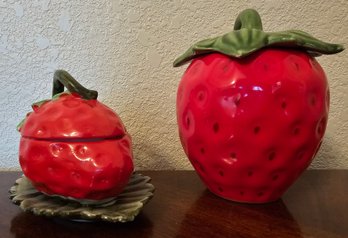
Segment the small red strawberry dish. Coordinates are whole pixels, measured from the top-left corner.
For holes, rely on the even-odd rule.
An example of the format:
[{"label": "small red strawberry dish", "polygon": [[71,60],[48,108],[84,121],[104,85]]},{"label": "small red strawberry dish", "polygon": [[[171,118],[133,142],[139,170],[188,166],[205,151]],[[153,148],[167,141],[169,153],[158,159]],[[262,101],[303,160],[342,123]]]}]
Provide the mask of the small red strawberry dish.
[{"label": "small red strawberry dish", "polygon": [[320,147],[327,126],[330,95],[325,73],[314,57],[324,54],[334,54],[344,50],[341,45],[325,43],[304,32],[295,30],[271,33],[263,31],[259,14],[254,9],[247,9],[238,15],[233,31],[222,36],[198,42],[174,62],[175,67],[191,61],[180,82],[177,94],[177,120],[181,142],[185,152],[196,171],[209,190],[220,197],[234,201],[250,203],[264,203],[279,199],[282,195],[310,164]]},{"label": "small red strawberry dish", "polygon": [[[18,128],[21,134],[19,154],[19,161],[24,174],[39,191],[51,195],[59,195],[79,199],[86,199],[99,200],[117,196],[126,185],[133,171],[131,140],[117,114],[97,100],[97,92],[84,88],[65,71],[55,71],[52,100],[45,100],[32,105],[33,111],[27,114],[26,118]],[[71,92],[63,92],[65,86]]]},{"label": "small red strawberry dish", "polygon": [[[18,126],[21,136],[19,150],[19,160],[24,176],[16,181],[15,185],[10,190],[12,201],[23,209],[38,215],[55,216],[79,220],[100,220],[112,222],[124,222],[133,220],[147,201],[153,196],[154,186],[149,183],[150,178],[134,172],[131,138],[119,116],[111,109],[97,100],[98,92],[87,89],[77,82],[70,74],[63,70],[57,70],[54,75],[52,99],[40,101],[32,105],[32,110]],[[64,92],[64,87],[69,90]]]}]

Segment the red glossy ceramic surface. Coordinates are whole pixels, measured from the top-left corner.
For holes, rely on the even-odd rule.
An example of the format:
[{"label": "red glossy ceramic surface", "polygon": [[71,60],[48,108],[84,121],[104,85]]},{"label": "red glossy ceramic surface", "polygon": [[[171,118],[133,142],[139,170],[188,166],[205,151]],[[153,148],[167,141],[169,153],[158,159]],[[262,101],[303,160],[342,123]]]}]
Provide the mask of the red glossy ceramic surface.
[{"label": "red glossy ceramic surface", "polygon": [[323,42],[307,33],[297,30],[274,32],[263,31],[260,15],[253,9],[246,9],[239,14],[234,25],[234,30],[221,36],[197,42],[174,61],[175,68],[191,61],[180,83],[177,96],[177,117],[181,142],[187,155],[198,174],[209,189],[214,193],[224,198],[240,202],[257,203],[269,202],[278,199],[309,165],[319,149],[327,125],[329,105],[329,91],[326,77],[323,70],[314,57],[323,54],[336,54],[344,49],[342,45]]},{"label": "red glossy ceramic surface", "polygon": [[301,51],[278,49],[265,49],[242,59],[237,59],[221,54],[214,53],[194,59],[186,71],[179,86],[177,98],[177,116],[181,141],[187,155],[199,175],[212,192],[222,197],[236,201],[251,202],[266,202],[278,199],[283,193],[308,166],[319,148],[326,127],[329,103],[329,91],[325,74],[317,61],[306,53]]},{"label": "red glossy ceramic surface", "polygon": [[32,105],[33,110],[25,120],[25,124],[21,127],[21,135],[25,137],[34,137],[38,139],[69,138],[95,138],[122,137],[125,133],[125,128],[117,114],[113,110],[96,100],[86,100],[77,94],[65,94],[61,94],[58,99],[45,102],[40,105]]},{"label": "red glossy ceramic surface", "polygon": [[120,119],[115,112],[95,99],[84,99],[78,93],[68,94],[63,93],[55,98],[42,103],[33,105],[33,112],[29,113],[20,129],[22,137],[20,141],[19,160],[24,173],[38,190],[47,194],[58,195],[80,199],[87,199],[98,200],[117,196],[123,189],[127,183],[133,171],[131,140]]}]

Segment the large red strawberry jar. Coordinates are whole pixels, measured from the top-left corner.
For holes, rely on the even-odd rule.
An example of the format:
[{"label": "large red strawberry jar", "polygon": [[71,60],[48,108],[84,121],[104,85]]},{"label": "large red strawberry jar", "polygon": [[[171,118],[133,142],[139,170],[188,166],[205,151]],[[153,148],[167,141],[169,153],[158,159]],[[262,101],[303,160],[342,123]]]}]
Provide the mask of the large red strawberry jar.
[{"label": "large red strawberry jar", "polygon": [[198,42],[174,62],[175,67],[192,60],[179,85],[177,96],[177,119],[182,146],[190,161],[202,180],[213,193],[229,200],[252,203],[262,203],[277,200],[311,163],[319,148],[327,125],[330,95],[327,81],[324,71],[314,57],[323,54],[333,54],[344,50],[341,45],[325,43],[304,32],[295,30],[271,33],[263,31],[259,14],[254,9],[248,9],[238,14],[233,31],[222,36]]},{"label": "large red strawberry jar", "polygon": [[[56,195],[81,201],[99,201],[115,197],[120,193],[127,184],[133,170],[131,139],[118,115],[112,110],[97,100],[97,92],[83,87],[66,71],[58,70],[54,74],[53,93],[53,98],[36,103],[32,105],[33,111],[29,113],[18,127],[21,134],[19,154],[19,161],[24,174],[31,182],[36,189],[48,195]],[[69,90],[63,93],[65,87]]]}]

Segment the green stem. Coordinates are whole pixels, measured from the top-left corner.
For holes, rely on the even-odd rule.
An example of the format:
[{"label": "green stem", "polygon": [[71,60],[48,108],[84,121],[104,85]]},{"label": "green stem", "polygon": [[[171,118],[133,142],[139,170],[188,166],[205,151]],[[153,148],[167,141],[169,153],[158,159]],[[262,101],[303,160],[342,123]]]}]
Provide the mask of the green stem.
[{"label": "green stem", "polygon": [[257,11],[253,9],[247,9],[243,11],[237,16],[234,26],[234,30],[239,30],[243,28],[254,29],[262,30],[262,23],[261,18]]},{"label": "green stem", "polygon": [[98,95],[97,91],[87,89],[84,87],[79,83],[67,72],[63,70],[56,70],[54,74],[53,84],[52,97],[55,95],[63,92],[65,86],[70,92],[74,93],[78,93],[83,98],[88,100],[93,99],[97,99]]}]

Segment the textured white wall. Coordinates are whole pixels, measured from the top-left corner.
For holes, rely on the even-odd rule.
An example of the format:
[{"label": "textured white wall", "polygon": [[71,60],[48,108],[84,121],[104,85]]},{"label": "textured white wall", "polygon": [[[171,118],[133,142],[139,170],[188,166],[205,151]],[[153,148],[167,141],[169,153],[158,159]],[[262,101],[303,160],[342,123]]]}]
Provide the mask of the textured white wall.
[{"label": "textured white wall", "polygon": [[[252,7],[258,10],[262,17],[265,31],[272,31],[290,29],[302,29],[323,40],[335,43],[342,43],[348,47],[348,1],[304,0],[262,0],[238,1],[224,0],[186,1],[174,0],[170,1],[154,0],[145,1],[137,0],[115,1],[23,0],[5,0],[0,3],[0,169],[18,168],[17,153],[19,134],[15,129],[17,124],[29,110],[32,102],[50,97],[53,71],[58,68],[66,69],[87,87],[99,91],[99,99],[118,112],[133,138],[136,164],[139,169],[192,169],[182,150],[177,133],[175,110],[176,87],[186,67],[175,69],[171,66],[174,59],[196,41],[224,33],[231,30],[237,14],[245,8]],[[348,117],[348,60],[346,51],[337,55],[320,57],[319,61],[326,71],[331,86],[331,111],[328,128],[321,150],[311,168],[348,168],[348,127],[347,123]]]}]

